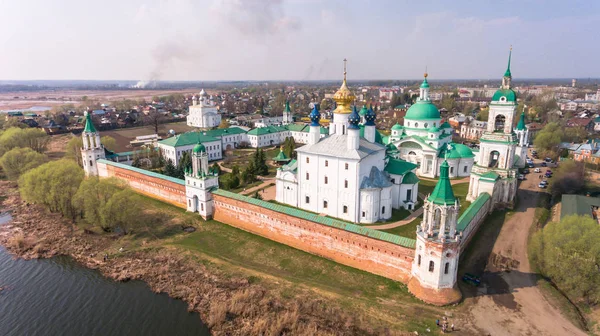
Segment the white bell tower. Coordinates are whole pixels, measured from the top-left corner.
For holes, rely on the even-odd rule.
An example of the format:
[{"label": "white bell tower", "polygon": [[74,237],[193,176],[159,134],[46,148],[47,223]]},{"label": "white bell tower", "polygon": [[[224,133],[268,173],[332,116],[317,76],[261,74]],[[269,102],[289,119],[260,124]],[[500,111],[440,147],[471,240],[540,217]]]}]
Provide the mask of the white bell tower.
[{"label": "white bell tower", "polygon": [[86,118],[86,122],[82,137],[83,146],[81,150],[83,168],[86,176],[98,176],[97,159],[105,159],[105,152],[100,140],[100,136],[93,124],[89,111],[85,111],[84,114]]},{"label": "white bell tower", "polygon": [[185,179],[187,206],[187,210],[193,212],[197,212],[205,219],[211,218],[214,212],[214,207],[212,193],[213,188],[218,188],[218,174],[210,171],[208,163],[208,155],[203,144],[199,143],[192,149],[192,171],[185,171]]}]

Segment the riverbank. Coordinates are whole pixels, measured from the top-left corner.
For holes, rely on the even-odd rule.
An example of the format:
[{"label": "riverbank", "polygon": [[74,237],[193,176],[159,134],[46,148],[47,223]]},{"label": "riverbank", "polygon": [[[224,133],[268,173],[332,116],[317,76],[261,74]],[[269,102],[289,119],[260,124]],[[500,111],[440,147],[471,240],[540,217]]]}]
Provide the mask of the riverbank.
[{"label": "riverbank", "polygon": [[[407,331],[424,331],[436,323],[434,317],[444,311],[421,304],[412,298],[400,284],[367,273],[344,267],[323,259],[260,238],[216,222],[201,222],[193,234],[183,234],[176,224],[190,220],[186,213],[179,214],[179,209],[168,209],[179,215],[167,220],[163,232],[140,233],[136,236],[118,237],[112,234],[86,233],[82,227],[74,226],[56,214],[51,214],[39,206],[26,204],[21,201],[14,183],[0,181],[0,189],[4,199],[3,210],[12,212],[13,221],[1,229],[0,242],[12,253],[25,259],[51,257],[57,255],[68,255],[87,267],[99,270],[103,274],[118,281],[143,280],[156,292],[162,292],[187,302],[189,311],[197,311],[215,335],[293,334],[298,335],[328,334],[333,335],[403,335]],[[330,268],[353,281],[365,283],[364,287],[343,282],[328,273]],[[300,265],[302,274],[290,272],[288,264],[305,263],[309,265]],[[287,256],[286,266],[282,261],[272,267],[265,267],[272,260],[278,261],[278,255]],[[248,254],[258,258],[261,254],[265,260],[254,260],[260,267],[244,259]],[[253,255],[253,249],[258,245],[265,249]],[[103,262],[104,253],[109,253],[109,261]],[[210,239],[221,233],[221,239]],[[119,252],[119,247],[125,247],[123,253]],[[155,208],[164,206],[156,203]]]}]

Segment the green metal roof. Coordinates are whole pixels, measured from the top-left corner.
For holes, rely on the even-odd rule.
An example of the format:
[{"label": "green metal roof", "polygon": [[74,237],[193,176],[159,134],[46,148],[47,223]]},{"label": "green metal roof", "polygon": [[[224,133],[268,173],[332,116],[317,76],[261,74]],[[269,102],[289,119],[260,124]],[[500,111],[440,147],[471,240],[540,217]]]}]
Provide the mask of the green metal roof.
[{"label": "green metal roof", "polygon": [[509,53],[508,63],[507,68],[505,72],[504,77],[512,77],[511,74],[510,65],[511,61],[512,49],[512,47]]},{"label": "green metal roof", "polygon": [[202,134],[205,132],[188,132],[186,133],[182,133],[160,141],[157,143],[169,146],[176,147],[198,144],[199,143],[203,143],[216,141],[220,142],[220,140],[214,137]]},{"label": "green metal roof", "polygon": [[428,132],[435,133],[439,132],[441,130],[437,127],[430,127],[428,130]]},{"label": "green metal roof", "polygon": [[449,167],[448,163],[445,159],[440,168],[440,177],[433,191],[427,200],[439,205],[454,204],[456,201],[449,178]]},{"label": "green metal roof", "polygon": [[285,162],[291,160],[285,154],[281,148],[280,151],[277,156],[273,158],[274,161],[281,162]]},{"label": "green metal roof", "polygon": [[417,168],[417,165],[407,161],[401,159],[391,158],[390,158],[384,170],[385,171],[391,174],[399,175],[403,175]]},{"label": "green metal roof", "polygon": [[415,173],[411,172],[409,172],[405,174],[402,180],[402,184],[415,184],[419,182],[420,180]]},{"label": "green metal roof", "polygon": [[437,158],[457,159],[462,158],[472,158],[475,156],[470,148],[466,145],[453,143],[449,143],[452,149],[448,150],[448,145],[441,147]]},{"label": "green metal roof", "polygon": [[291,112],[290,105],[289,106],[289,101],[286,101],[285,105],[284,112]]},{"label": "green metal roof", "polygon": [[561,206],[561,219],[566,216],[573,215],[586,215],[593,218],[593,214],[592,207],[600,207],[600,198],[596,197],[592,197],[580,195],[574,195],[566,194],[562,195]]},{"label": "green metal roof", "polygon": [[485,179],[495,181],[499,178],[500,178],[500,175],[495,172],[491,171],[484,174],[480,175],[480,179]]},{"label": "green metal roof", "polygon": [[516,130],[525,130],[525,114],[523,111],[522,113],[519,120],[518,125],[517,124]]},{"label": "green metal roof", "polygon": [[430,87],[428,83],[427,78],[424,78],[424,79],[420,87],[421,88],[428,88]]},{"label": "green metal roof", "polygon": [[410,107],[405,115],[405,119],[415,120],[434,119],[440,119],[440,115],[439,111],[436,106],[429,101],[419,101]]},{"label": "green metal roof", "polygon": [[91,113],[87,112],[89,113],[86,113],[86,122],[85,127],[83,132],[88,133],[95,133],[97,132],[93,124],[91,117]]},{"label": "green metal roof", "polygon": [[395,235],[339,220],[311,213],[295,208],[269,202],[219,189],[212,192],[217,195],[252,204],[270,210],[306,220],[331,227],[387,242],[408,248],[414,249],[416,245],[416,240]]},{"label": "green metal roof", "polygon": [[403,128],[403,126],[397,123],[396,124],[392,126],[391,130],[402,130]]},{"label": "green metal roof", "polygon": [[261,127],[253,129],[247,132],[248,135],[258,136],[263,135],[270,134],[287,131],[288,129],[284,126],[268,126],[266,127]]},{"label": "green metal roof", "polygon": [[441,129],[445,129],[452,128],[452,127],[446,120],[440,127]]},{"label": "green metal roof", "polygon": [[483,193],[478,196],[476,200],[471,203],[471,204],[460,217],[457,222],[457,231],[461,232],[465,230],[472,221],[474,217],[478,214],[484,205],[490,200],[491,196],[487,193]]},{"label": "green metal roof", "polygon": [[183,180],[168,176],[154,172],[131,166],[111,161],[103,159],[99,159],[97,162],[125,169],[131,171],[143,174],[144,175],[161,179],[182,185],[185,185],[185,181]]},{"label": "green metal roof", "polygon": [[247,132],[243,129],[238,127],[229,127],[231,128],[217,129],[209,130],[202,132],[204,133],[208,136],[215,137],[221,137],[225,135],[230,135],[243,134]]},{"label": "green metal roof", "polygon": [[516,93],[511,89],[498,89],[494,94],[492,98],[492,102],[500,101],[501,97],[505,97],[507,102],[516,102],[517,100]]}]

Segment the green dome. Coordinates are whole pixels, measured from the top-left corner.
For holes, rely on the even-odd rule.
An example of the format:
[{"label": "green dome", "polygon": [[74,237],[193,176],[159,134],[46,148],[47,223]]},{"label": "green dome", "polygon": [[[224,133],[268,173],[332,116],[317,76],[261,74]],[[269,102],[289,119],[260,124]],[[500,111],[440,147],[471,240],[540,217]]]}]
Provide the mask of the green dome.
[{"label": "green dome", "polygon": [[361,116],[365,116],[368,111],[367,107],[365,106],[367,105],[363,105],[363,106],[359,112],[360,117]]},{"label": "green dome", "polygon": [[207,152],[205,147],[202,143],[198,143],[193,149],[193,153]]},{"label": "green dome", "polygon": [[439,132],[441,130],[437,127],[430,127],[428,130],[428,132],[435,133]]},{"label": "green dome", "polygon": [[440,119],[440,114],[438,110],[435,105],[428,101],[418,101],[417,103],[411,106],[408,110],[406,114],[405,119],[415,120],[432,119]]},{"label": "green dome", "polygon": [[466,158],[472,158],[475,156],[472,151],[468,146],[462,144],[450,143],[448,144],[452,146],[452,148],[446,157],[447,145],[442,147],[438,155],[439,158],[455,159]]},{"label": "green dome", "polygon": [[402,130],[403,128],[403,126],[397,123],[393,126],[392,126],[391,130]]},{"label": "green dome", "polygon": [[507,102],[516,102],[517,100],[516,93],[511,89],[501,89],[497,91],[496,91],[494,95],[493,94],[492,102],[499,101],[501,100],[501,97],[505,97]]}]

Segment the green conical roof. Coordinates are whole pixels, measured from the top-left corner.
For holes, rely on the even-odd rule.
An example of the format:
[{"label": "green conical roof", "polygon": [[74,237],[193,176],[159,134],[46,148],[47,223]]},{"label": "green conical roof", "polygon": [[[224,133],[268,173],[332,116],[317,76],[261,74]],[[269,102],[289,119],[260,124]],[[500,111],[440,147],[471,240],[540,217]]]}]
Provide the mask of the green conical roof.
[{"label": "green conical roof", "polygon": [[525,115],[523,111],[520,117],[520,119],[516,128],[516,130],[525,130]]},{"label": "green conical roof", "polygon": [[288,161],[291,160],[287,157],[283,151],[283,148],[280,148],[280,151],[277,156],[273,158],[273,160],[279,162],[284,161]]},{"label": "green conical roof", "polygon": [[286,101],[285,105],[284,112],[291,112],[289,104],[289,101]]},{"label": "green conical roof", "polygon": [[438,205],[450,205],[455,203],[456,201],[449,178],[449,166],[446,160],[440,165],[440,177],[433,191],[427,200]]},{"label": "green conical roof", "polygon": [[428,88],[430,87],[428,83],[427,78],[425,77],[420,87],[421,88]]},{"label": "green conical roof", "polygon": [[89,133],[95,133],[97,132],[93,124],[91,117],[91,113],[87,112],[86,113],[86,122],[84,130],[84,132]]},{"label": "green conical roof", "polygon": [[512,50],[512,47],[509,53],[508,64],[507,69],[504,75],[506,77],[512,77],[511,75],[510,66]]}]

